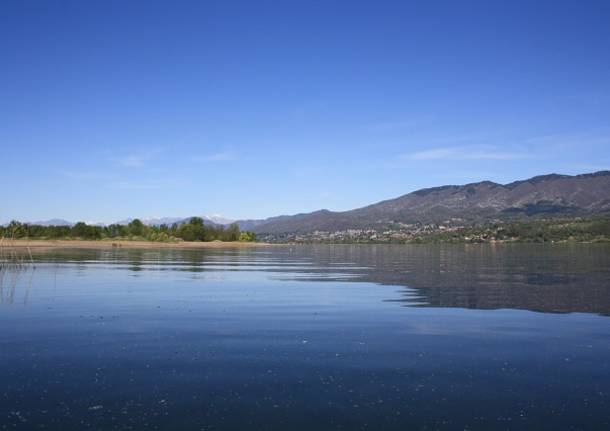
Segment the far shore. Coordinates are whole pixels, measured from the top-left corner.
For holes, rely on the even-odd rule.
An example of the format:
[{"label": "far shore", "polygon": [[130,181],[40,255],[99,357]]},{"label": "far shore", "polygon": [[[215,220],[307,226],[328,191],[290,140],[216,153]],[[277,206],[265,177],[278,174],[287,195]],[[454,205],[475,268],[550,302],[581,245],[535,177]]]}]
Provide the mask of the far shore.
[{"label": "far shore", "polygon": [[213,241],[208,242],[192,241],[162,242],[135,240],[114,240],[110,239],[98,240],[52,240],[24,239],[6,240],[0,241],[0,247],[9,248],[65,248],[88,249],[127,248],[156,248],[179,249],[229,248],[251,248],[272,246],[272,244],[259,242],[236,242]]}]

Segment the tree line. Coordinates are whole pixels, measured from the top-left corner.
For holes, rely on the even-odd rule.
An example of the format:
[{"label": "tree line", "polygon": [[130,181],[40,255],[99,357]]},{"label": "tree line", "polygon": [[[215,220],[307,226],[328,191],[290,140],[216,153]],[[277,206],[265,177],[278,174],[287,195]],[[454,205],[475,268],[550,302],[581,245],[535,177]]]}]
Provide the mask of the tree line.
[{"label": "tree line", "polygon": [[199,217],[193,217],[188,222],[169,225],[163,224],[156,226],[144,224],[141,220],[135,219],[127,224],[113,224],[104,226],[94,225],[89,225],[84,222],[79,222],[71,226],[47,226],[11,221],[7,226],[0,226],[0,237],[18,239],[26,238],[49,239],[58,239],[67,238],[95,240],[100,239],[125,239],[159,241],[183,240],[188,241],[255,241],[256,237],[253,232],[245,231],[240,231],[239,226],[234,223],[226,227],[217,225],[205,224],[203,219]]}]

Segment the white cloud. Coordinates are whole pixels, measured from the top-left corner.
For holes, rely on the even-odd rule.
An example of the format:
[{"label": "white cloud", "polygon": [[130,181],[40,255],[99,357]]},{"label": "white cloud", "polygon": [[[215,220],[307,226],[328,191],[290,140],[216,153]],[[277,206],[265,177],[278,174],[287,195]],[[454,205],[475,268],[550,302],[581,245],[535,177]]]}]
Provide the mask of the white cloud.
[{"label": "white cloud", "polygon": [[580,163],[577,163],[569,165],[569,168],[579,170],[579,171],[590,172],[610,170],[610,164],[594,164]]},{"label": "white cloud", "polygon": [[516,151],[505,151],[495,147],[485,146],[465,146],[461,147],[442,147],[419,151],[400,156],[400,159],[421,161],[450,159],[457,160],[516,160],[529,158],[532,156],[526,152]]},{"label": "white cloud", "polygon": [[123,156],[125,157],[115,159],[117,163],[123,167],[139,167],[143,166],[144,163],[147,158],[139,155],[129,155],[127,156]]},{"label": "white cloud", "polygon": [[113,157],[112,160],[121,167],[128,168],[138,168],[143,166],[150,160],[156,157],[156,156],[163,151],[158,148],[156,148],[124,155],[119,157]]}]

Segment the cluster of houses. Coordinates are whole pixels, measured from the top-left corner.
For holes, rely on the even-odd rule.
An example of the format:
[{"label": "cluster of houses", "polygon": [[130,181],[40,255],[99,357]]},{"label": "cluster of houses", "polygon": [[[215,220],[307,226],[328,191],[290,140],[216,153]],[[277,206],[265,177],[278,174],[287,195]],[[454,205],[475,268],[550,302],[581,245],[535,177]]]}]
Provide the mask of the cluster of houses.
[{"label": "cluster of houses", "polygon": [[430,234],[442,232],[448,232],[457,230],[464,227],[456,224],[454,220],[450,220],[440,224],[398,224],[390,228],[380,229],[351,229],[335,231],[322,231],[318,230],[308,233],[266,234],[258,235],[259,240],[268,242],[311,243],[399,243],[410,242]]}]

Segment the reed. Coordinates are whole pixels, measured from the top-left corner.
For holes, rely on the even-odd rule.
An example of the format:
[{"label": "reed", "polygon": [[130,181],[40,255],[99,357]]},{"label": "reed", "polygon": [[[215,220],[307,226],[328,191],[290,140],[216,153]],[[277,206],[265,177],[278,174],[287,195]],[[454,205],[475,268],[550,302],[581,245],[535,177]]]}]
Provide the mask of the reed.
[{"label": "reed", "polygon": [[30,247],[15,247],[13,238],[7,237],[0,237],[0,270],[16,268],[22,268],[28,266],[34,266],[34,262]]}]

